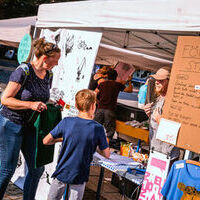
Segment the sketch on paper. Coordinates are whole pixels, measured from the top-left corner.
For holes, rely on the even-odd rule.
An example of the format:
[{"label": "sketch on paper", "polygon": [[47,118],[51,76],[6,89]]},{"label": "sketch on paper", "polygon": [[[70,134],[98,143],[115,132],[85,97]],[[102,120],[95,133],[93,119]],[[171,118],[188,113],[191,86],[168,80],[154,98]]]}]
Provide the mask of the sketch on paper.
[{"label": "sketch on paper", "polygon": [[88,50],[92,50],[92,49],[91,45],[90,47],[86,44],[85,40],[79,40],[78,43],[77,48],[79,49]]},{"label": "sketch on paper", "polygon": [[45,180],[46,183],[50,185],[51,185],[50,182],[50,176],[48,172],[48,171],[45,170],[42,176],[41,175],[41,179]]},{"label": "sketch on paper", "polygon": [[79,66],[77,68],[77,75],[76,80],[79,81],[80,79],[84,79],[84,70],[86,67],[86,58],[84,57],[81,62]]},{"label": "sketch on paper", "polygon": [[60,100],[58,99],[63,99],[63,98],[65,94],[63,90],[60,91],[58,88],[52,88],[51,91],[50,95],[50,99],[56,102]]},{"label": "sketch on paper", "polygon": [[67,57],[67,54],[71,52],[73,48],[74,44],[74,35],[72,34],[71,36],[68,32],[66,39],[65,48],[65,54]]},{"label": "sketch on paper", "polygon": [[58,47],[60,40],[60,33],[57,33],[59,34],[55,36],[55,42]]}]

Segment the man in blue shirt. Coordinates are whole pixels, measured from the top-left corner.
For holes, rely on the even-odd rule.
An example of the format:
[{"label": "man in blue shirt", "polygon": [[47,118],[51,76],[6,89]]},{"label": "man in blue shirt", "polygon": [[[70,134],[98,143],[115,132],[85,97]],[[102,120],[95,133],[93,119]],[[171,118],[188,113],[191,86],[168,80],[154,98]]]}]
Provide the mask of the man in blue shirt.
[{"label": "man in blue shirt", "polygon": [[104,130],[103,126],[93,120],[94,113],[96,108],[96,96],[94,92],[87,89],[85,89],[78,92],[75,98],[76,106],[79,111],[79,115],[76,117],[66,117],[44,138],[43,143],[49,145],[53,144],[57,142],[62,141],[62,146],[57,166],[55,171],[52,176],[54,179],[52,183],[48,197],[48,200],[56,200],[61,199],[64,193],[67,184],[68,190],[68,199],[81,200],[84,194],[85,184],[88,180],[90,167],[90,164],[93,158],[93,155],[98,147],[101,153],[107,158],[109,159],[110,153]]}]

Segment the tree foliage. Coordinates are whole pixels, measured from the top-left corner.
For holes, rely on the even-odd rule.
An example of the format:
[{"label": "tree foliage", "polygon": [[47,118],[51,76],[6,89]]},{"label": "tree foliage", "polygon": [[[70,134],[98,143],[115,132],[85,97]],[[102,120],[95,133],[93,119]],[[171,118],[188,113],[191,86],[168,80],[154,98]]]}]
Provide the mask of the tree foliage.
[{"label": "tree foliage", "polygon": [[20,17],[31,16],[37,15],[38,6],[41,4],[48,3],[53,3],[71,1],[76,1],[74,0],[0,0],[0,19],[4,19]]}]

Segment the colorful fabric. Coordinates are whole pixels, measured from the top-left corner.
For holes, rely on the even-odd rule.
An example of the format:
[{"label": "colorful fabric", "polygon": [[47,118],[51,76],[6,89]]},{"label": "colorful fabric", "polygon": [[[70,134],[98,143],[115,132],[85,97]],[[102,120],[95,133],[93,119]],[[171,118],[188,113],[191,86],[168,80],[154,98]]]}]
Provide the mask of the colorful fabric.
[{"label": "colorful fabric", "polygon": [[200,200],[200,166],[195,165],[191,164],[187,164],[185,160],[180,160],[182,161],[178,161],[173,164],[169,174],[161,192],[163,196],[165,196],[167,200]]},{"label": "colorful fabric", "polygon": [[57,107],[51,104],[47,104],[47,110],[45,110],[39,114],[34,124],[34,126],[36,129],[36,147],[35,162],[35,166],[36,168],[47,164],[52,162],[53,161],[54,151],[54,145],[44,145],[43,142],[44,137],[60,122],[62,118],[61,113],[60,107]]}]

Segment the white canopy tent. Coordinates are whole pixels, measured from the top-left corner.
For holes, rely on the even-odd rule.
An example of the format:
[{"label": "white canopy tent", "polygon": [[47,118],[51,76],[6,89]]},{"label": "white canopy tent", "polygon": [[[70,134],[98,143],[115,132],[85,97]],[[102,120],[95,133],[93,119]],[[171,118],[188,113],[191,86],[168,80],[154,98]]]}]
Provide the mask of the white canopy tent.
[{"label": "white canopy tent", "polygon": [[2,44],[4,45],[18,47],[19,43],[22,38],[26,33],[30,33],[31,29],[31,26],[34,26],[36,22],[36,16],[32,16],[34,17],[30,17],[16,18],[10,19],[0,20],[0,44]]},{"label": "white canopy tent", "polygon": [[73,2],[49,4],[43,4],[39,6],[38,15],[38,19],[36,23],[36,27],[41,28],[48,28],[52,29],[63,28],[104,32],[101,42],[96,62],[98,63],[113,64],[119,61],[130,63],[139,68],[154,70],[164,65],[170,65],[172,62],[176,46],[177,38],[178,35],[188,35],[199,36],[200,28],[200,15],[199,10],[200,4],[200,0],[114,0],[98,0],[94,1],[89,1]]}]

